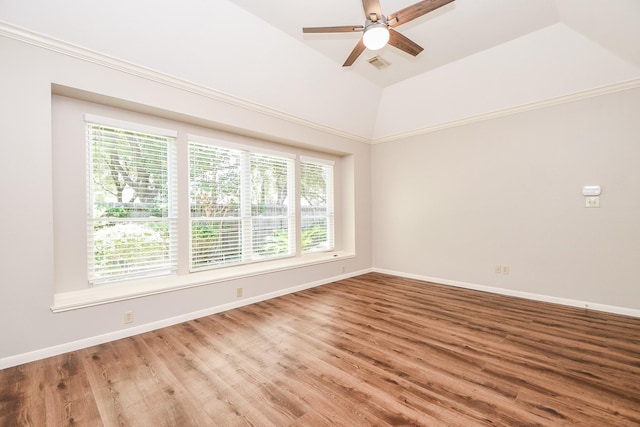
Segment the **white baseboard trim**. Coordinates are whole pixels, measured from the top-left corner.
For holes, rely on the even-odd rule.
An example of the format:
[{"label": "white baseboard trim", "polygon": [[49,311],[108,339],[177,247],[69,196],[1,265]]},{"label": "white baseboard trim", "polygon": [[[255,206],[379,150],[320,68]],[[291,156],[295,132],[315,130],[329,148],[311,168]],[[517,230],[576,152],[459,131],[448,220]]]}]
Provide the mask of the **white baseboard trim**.
[{"label": "white baseboard trim", "polygon": [[386,274],[440,284],[481,291],[497,294],[522,298],[532,300],[552,303],[592,310],[640,318],[640,310],[591,302],[564,298],[527,292],[518,291],[502,288],[456,281],[390,270],[374,268],[374,272]]},{"label": "white baseboard trim", "polygon": [[74,341],[0,359],[0,369],[3,369],[70,352],[151,331],[207,316],[263,301],[296,292],[368,273],[373,269],[365,269],[291,287],[261,295],[243,299],[197,311],[141,325],[104,334]]}]

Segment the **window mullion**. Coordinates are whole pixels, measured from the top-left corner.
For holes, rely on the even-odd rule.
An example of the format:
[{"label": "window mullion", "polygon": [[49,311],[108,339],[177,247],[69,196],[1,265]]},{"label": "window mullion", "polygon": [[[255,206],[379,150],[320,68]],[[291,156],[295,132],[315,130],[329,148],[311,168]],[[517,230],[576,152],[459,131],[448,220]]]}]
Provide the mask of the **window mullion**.
[{"label": "window mullion", "polygon": [[243,262],[251,261],[253,250],[252,246],[253,238],[253,221],[251,209],[251,164],[250,153],[246,151],[242,151],[240,155],[241,163],[241,183],[240,195],[241,201],[241,228],[242,250],[242,256]]},{"label": "window mullion", "polygon": [[293,218],[295,226],[290,229],[294,230],[292,238],[295,239],[295,256],[299,258],[302,254],[302,229],[301,206],[301,161],[298,156],[295,161],[293,177],[295,183],[294,188],[294,195],[293,199],[294,213]]},{"label": "window mullion", "polygon": [[[179,133],[176,144],[177,166],[176,174],[177,180],[177,194],[175,198],[177,201],[177,223],[178,245],[178,275],[188,274],[190,267],[192,249],[190,208],[189,187],[189,173],[190,173],[188,140],[183,133]],[[184,255],[189,254],[189,256]]]}]

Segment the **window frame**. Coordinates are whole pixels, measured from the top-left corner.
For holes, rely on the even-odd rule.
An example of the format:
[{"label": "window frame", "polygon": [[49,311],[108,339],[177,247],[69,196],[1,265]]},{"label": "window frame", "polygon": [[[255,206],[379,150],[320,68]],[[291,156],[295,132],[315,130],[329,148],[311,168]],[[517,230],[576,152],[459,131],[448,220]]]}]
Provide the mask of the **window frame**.
[{"label": "window frame", "polygon": [[[300,245],[300,250],[303,255],[312,253],[333,251],[335,248],[335,202],[334,198],[335,190],[335,161],[302,155],[299,158],[300,174],[302,175],[303,171],[303,164],[307,164],[330,168],[330,172],[329,176],[325,177],[326,181],[325,183],[326,187],[325,191],[326,199],[326,203],[325,207],[326,211],[326,215],[314,215],[310,217],[325,218],[326,222],[326,227],[324,231],[326,236],[326,245],[318,248],[306,250],[302,241]],[[304,210],[302,206],[302,189],[299,200],[301,216],[300,235],[304,233],[303,229],[305,220]],[[300,178],[300,185],[302,188],[302,176]]]},{"label": "window frame", "polygon": [[[173,274],[178,269],[177,228],[178,215],[177,194],[177,131],[148,125],[95,115],[86,113],[84,117],[86,133],[86,160],[87,242],[87,279],[89,286],[99,285]],[[95,198],[99,190],[95,192],[94,172],[97,166],[94,161],[94,146],[96,141],[93,136],[95,132],[99,132],[97,128],[109,129],[104,132],[120,131],[164,140],[166,152],[164,153],[166,164],[166,170],[162,171],[166,174],[167,196],[167,215],[159,217],[151,216],[124,219],[112,216],[95,216]],[[163,223],[167,225],[168,240],[167,257],[166,262],[153,268],[140,268],[130,273],[122,273],[100,274],[97,267],[96,252],[96,239],[97,231],[95,225],[102,222],[123,225],[130,224],[139,224],[144,227],[153,223]]]},{"label": "window frame", "polygon": [[[53,228],[55,254],[52,311],[59,312],[190,288],[224,283],[230,281],[328,263],[355,257],[353,218],[353,203],[342,199],[353,197],[352,179],[354,156],[348,153],[339,154],[333,150],[316,149],[305,143],[287,143],[258,138],[254,135],[245,135],[217,128],[213,121],[209,124],[189,117],[159,110],[141,111],[136,104],[126,108],[122,103],[90,94],[52,93]],[[263,152],[287,153],[295,158],[296,165],[294,174],[298,174],[298,156],[305,156],[336,161],[334,188],[336,192],[336,248],[330,252],[301,254],[298,241],[295,256],[190,273],[188,264],[189,243],[185,236],[189,229],[188,165],[187,146],[188,135],[200,135],[220,142]],[[87,277],[86,152],[86,124],[84,118],[87,114],[140,125],[177,131],[178,207],[178,232],[181,236],[178,241],[178,269],[174,274],[110,283],[105,286],[88,286]],[[346,209],[346,218],[341,218],[342,209]],[[299,211],[296,211],[296,224],[299,220]],[[297,186],[295,200],[300,196]],[[346,188],[340,187],[344,180]]]},{"label": "window frame", "polygon": [[[296,154],[234,143],[206,137],[199,135],[189,134],[187,138],[189,163],[189,193],[190,197],[189,228],[189,272],[196,272],[214,269],[292,257],[296,257],[296,244],[298,231],[296,225],[296,217],[297,205],[295,198]],[[239,160],[239,171],[240,179],[238,191],[240,195],[239,210],[239,215],[236,217],[239,223],[239,232],[241,236],[241,259],[235,262],[229,263],[224,262],[207,266],[199,267],[194,266],[193,253],[193,226],[194,220],[203,221],[206,217],[193,217],[191,213],[193,206],[191,196],[192,163],[191,150],[192,144],[209,147],[213,150],[227,150],[237,153]],[[287,236],[288,246],[286,253],[279,256],[257,256],[253,242],[255,223],[258,219],[270,218],[269,216],[261,217],[253,214],[252,197],[253,187],[251,181],[252,173],[251,160],[253,155],[267,156],[279,159],[287,163],[287,190],[288,196],[286,220],[288,232]]]}]

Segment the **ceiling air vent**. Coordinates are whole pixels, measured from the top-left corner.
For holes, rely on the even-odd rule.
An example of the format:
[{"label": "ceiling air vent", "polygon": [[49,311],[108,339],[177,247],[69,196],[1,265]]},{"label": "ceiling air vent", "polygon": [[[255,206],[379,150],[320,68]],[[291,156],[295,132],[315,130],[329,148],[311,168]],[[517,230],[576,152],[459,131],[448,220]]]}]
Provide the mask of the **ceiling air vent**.
[{"label": "ceiling air vent", "polygon": [[368,62],[372,65],[379,69],[381,69],[385,68],[391,64],[379,56],[375,56],[373,57],[368,59]]}]

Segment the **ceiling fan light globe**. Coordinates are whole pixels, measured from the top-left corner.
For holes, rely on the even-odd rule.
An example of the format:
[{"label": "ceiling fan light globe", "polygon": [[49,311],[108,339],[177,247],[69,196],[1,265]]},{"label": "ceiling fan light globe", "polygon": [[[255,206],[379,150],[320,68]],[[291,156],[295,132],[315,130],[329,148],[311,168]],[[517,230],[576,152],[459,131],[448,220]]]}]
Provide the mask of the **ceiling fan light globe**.
[{"label": "ceiling fan light globe", "polygon": [[367,27],[363,35],[363,40],[364,44],[368,49],[372,50],[376,50],[380,49],[386,45],[389,40],[389,31],[385,24],[380,23],[378,24],[373,24]]}]

